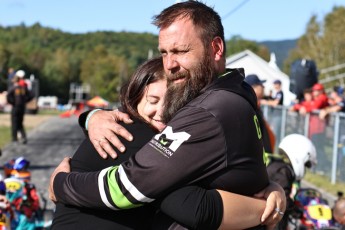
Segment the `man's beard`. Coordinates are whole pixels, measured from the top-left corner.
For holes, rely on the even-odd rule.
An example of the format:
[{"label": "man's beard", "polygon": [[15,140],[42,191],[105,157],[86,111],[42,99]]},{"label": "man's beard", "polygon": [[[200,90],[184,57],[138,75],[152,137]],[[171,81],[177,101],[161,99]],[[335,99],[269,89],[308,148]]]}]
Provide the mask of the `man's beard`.
[{"label": "man's beard", "polygon": [[[165,96],[163,116],[163,121],[165,124],[169,122],[178,110],[185,106],[188,103],[199,95],[204,87],[211,83],[213,79],[217,76],[217,72],[211,61],[211,55],[206,54],[203,59],[198,66],[194,68],[189,71],[185,71],[174,74],[168,75],[168,86],[167,91]],[[182,75],[185,80],[180,83],[174,83],[172,79],[179,79]]]}]

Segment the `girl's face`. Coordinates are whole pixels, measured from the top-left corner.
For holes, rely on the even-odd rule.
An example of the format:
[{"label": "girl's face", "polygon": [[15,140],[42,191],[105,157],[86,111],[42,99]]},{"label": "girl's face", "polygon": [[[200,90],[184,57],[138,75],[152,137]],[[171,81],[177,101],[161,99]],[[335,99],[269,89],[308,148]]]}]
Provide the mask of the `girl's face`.
[{"label": "girl's face", "polygon": [[159,81],[152,83],[147,86],[146,87],[143,97],[137,106],[138,113],[147,121],[157,129],[161,132],[165,127],[166,125],[162,123],[161,119],[163,108],[164,98],[167,88],[167,84],[166,80],[159,80]]}]

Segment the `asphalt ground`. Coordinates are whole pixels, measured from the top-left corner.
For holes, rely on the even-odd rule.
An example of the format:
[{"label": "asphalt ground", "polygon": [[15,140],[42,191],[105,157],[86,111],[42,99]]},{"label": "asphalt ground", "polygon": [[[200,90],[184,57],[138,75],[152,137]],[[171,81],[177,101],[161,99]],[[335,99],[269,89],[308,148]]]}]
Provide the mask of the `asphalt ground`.
[{"label": "asphalt ground", "polygon": [[48,198],[48,191],[49,177],[57,166],[65,156],[72,156],[84,138],[84,135],[77,122],[77,117],[61,118],[57,116],[44,121],[28,133],[28,143],[24,145],[20,143],[11,143],[5,146],[2,150],[2,155],[0,158],[1,172],[3,175],[3,165],[11,159],[22,156],[30,161],[31,182],[35,185],[37,190],[41,196],[43,206],[44,200],[47,200],[46,206],[48,210],[53,210],[55,206]]}]

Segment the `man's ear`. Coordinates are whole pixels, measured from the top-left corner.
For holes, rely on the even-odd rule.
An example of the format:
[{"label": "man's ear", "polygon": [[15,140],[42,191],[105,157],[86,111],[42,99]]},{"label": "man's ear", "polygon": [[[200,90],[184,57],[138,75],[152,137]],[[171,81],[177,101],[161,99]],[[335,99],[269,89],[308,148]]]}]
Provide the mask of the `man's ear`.
[{"label": "man's ear", "polygon": [[219,37],[215,37],[212,41],[212,46],[214,57],[216,61],[220,60],[223,56],[224,52],[224,44],[223,40]]}]

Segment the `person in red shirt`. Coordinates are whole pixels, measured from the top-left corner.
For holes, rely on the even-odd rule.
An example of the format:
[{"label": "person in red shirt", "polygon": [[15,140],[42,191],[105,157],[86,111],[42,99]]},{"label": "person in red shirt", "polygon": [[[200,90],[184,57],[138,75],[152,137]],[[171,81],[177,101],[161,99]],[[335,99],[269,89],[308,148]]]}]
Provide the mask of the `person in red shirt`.
[{"label": "person in red shirt", "polygon": [[324,108],[328,106],[328,98],[324,90],[323,84],[317,83],[313,85],[312,90],[313,101],[307,107],[303,106],[299,109],[300,113],[303,114],[309,113],[315,110],[319,110]]},{"label": "person in red shirt", "polygon": [[[318,164],[319,169],[321,169],[330,166],[329,161],[324,150],[325,142],[325,134],[324,134],[326,126],[326,121],[319,118],[319,113],[311,113],[309,121],[309,137],[312,141],[312,142],[316,144],[316,148],[318,149],[318,155],[320,164]],[[308,112],[319,111],[324,108],[328,107],[328,98],[324,90],[324,86],[319,83],[315,83],[312,88],[313,98],[313,102],[310,111],[306,110]]]},{"label": "person in red shirt", "polygon": [[311,111],[314,105],[312,90],[311,88],[308,88],[303,91],[304,99],[299,103],[293,105],[290,109],[290,111],[298,111],[298,113],[301,108],[306,108],[302,110],[305,111]]}]

